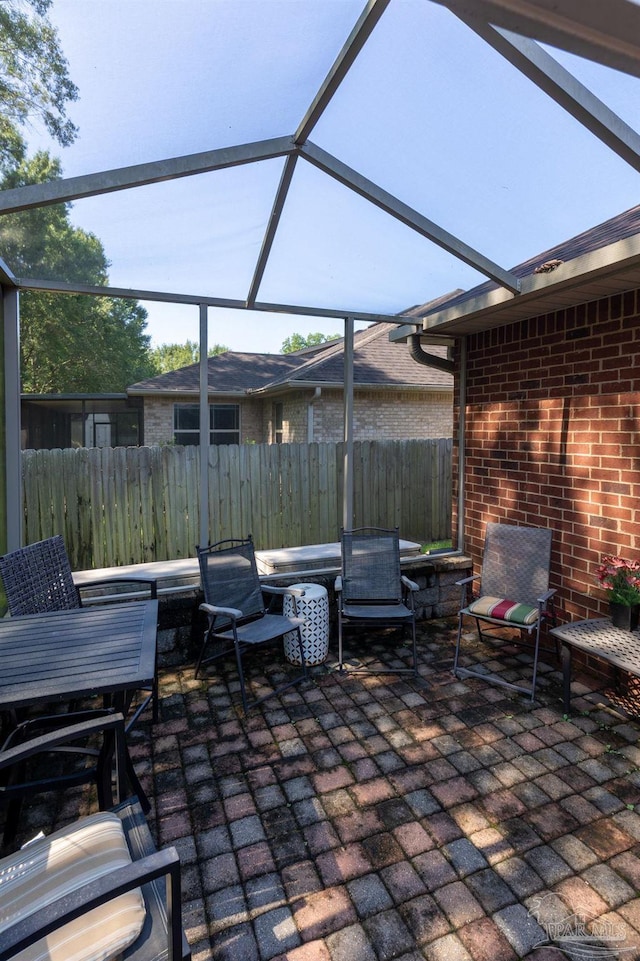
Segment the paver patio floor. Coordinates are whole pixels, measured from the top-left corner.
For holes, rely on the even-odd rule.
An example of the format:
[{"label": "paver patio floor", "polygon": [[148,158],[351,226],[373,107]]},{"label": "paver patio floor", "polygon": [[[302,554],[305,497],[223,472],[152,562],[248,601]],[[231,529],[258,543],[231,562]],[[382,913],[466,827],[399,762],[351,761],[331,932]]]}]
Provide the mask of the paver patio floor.
[{"label": "paver patio floor", "polygon": [[[563,716],[557,666],[543,666],[539,696],[532,706],[526,698],[480,680],[458,680],[451,674],[455,623],[447,620],[422,623],[419,632],[419,676],[339,675],[328,665],[312,668],[311,679],[242,716],[234,671],[195,682],[192,665],[161,672],[161,722],[142,724],[131,745],[137,769],[154,802],[149,820],[160,845],[175,845],[182,857],[183,921],[196,961],[389,961],[494,961],[616,958],[640,960],[640,753],[637,722],[585,695],[595,679],[585,678],[568,719]],[[513,676],[526,676],[527,657],[519,654],[493,665]],[[61,807],[58,822],[78,816],[77,794]],[[281,656],[262,662],[266,674],[281,669]]]}]

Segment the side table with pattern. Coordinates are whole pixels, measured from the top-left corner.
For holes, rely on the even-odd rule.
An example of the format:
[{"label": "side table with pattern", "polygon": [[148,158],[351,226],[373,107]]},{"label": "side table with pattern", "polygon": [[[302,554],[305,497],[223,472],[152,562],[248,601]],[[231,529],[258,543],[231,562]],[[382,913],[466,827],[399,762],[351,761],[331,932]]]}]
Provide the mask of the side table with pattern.
[{"label": "side table with pattern", "polygon": [[563,696],[563,708],[565,713],[569,713],[571,694],[571,666],[572,652],[574,648],[590,655],[600,658],[613,666],[636,676],[640,677],[640,630],[629,632],[613,626],[610,619],[591,619],[570,623],[553,628],[550,633],[562,643]]}]

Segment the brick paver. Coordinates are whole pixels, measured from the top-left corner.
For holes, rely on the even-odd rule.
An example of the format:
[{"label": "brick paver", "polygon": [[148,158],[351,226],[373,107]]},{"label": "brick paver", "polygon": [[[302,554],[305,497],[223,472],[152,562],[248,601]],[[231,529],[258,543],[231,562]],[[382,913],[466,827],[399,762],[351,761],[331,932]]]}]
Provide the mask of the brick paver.
[{"label": "brick paver", "polygon": [[[196,961],[559,961],[566,956],[550,922],[597,924],[622,936],[625,961],[640,961],[640,757],[638,721],[589,700],[588,687],[574,716],[563,718],[559,665],[543,667],[536,703],[477,679],[458,680],[450,673],[455,623],[444,621],[424,622],[419,631],[419,677],[392,675],[340,676],[328,665],[311,668],[311,680],[265,702],[244,718],[231,665],[222,677],[194,684],[192,664],[161,674],[161,719],[155,727],[143,720],[132,743],[132,756],[153,805],[148,821],[160,845],[176,845],[182,862],[183,922]],[[37,799],[23,812],[25,839],[43,826],[60,826],[92,808],[93,800],[82,788],[51,804]],[[264,684],[287,669],[279,653],[265,653],[258,668]],[[528,666],[521,653],[491,662],[514,677]]]}]

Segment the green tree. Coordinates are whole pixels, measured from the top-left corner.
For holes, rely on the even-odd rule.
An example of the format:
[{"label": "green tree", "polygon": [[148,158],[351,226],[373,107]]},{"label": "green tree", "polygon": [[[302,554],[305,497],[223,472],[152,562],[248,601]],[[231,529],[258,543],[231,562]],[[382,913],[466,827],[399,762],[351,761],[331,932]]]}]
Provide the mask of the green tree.
[{"label": "green tree", "polygon": [[53,0],[3,0],[0,7],[0,152],[5,159],[21,148],[15,130],[35,120],[39,120],[54,139],[63,146],[73,143],[78,130],[65,113],[67,104],[78,99],[78,90],[69,77],[67,61],[61,50],[57,33],[46,16]]},{"label": "green tree", "polygon": [[305,337],[299,333],[295,333],[285,339],[281,348],[281,353],[291,353],[309,347],[315,346],[335,340],[342,339],[340,334],[325,335],[319,332],[311,333]]},{"label": "green tree", "polygon": [[[199,359],[199,345],[195,342],[188,340],[183,344],[163,344],[151,350],[150,356],[158,373],[164,373],[197,363]],[[217,344],[208,350],[208,356],[215,356],[227,351],[228,347]]]},{"label": "green tree", "polygon": [[[37,292],[24,292],[21,296],[21,359],[22,389],[27,392],[45,393],[80,392],[120,392],[130,384],[156,373],[149,353],[149,337],[144,333],[147,313],[137,302],[78,295],[59,295]],[[32,277],[103,286],[108,283],[108,262],[102,245],[96,236],[70,224],[69,205],[59,204],[15,213],[0,218],[0,254],[18,277]],[[60,162],[43,150],[28,160],[23,143],[21,151],[22,159],[0,169],[0,189],[57,179],[61,176]]]}]

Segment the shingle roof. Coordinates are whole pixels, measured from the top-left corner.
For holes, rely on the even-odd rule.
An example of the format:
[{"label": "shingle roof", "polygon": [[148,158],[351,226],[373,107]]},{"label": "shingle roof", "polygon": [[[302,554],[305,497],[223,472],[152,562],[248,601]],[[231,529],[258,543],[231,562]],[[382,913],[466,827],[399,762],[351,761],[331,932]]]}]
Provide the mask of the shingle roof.
[{"label": "shingle roof", "polygon": [[[272,381],[296,370],[303,361],[294,354],[261,354],[227,351],[221,354],[210,357],[208,362],[209,374],[208,380],[210,390],[221,392],[244,392],[250,389],[266,385]],[[129,392],[166,392],[179,393],[199,391],[199,364],[196,363],[134,384],[128,388]]]},{"label": "shingle roof", "polygon": [[[318,346],[311,354],[309,350],[288,354],[255,354],[229,351],[209,358],[208,390],[218,393],[251,393],[294,384],[307,386],[333,384],[342,385],[344,380],[344,344],[343,339]],[[417,387],[451,389],[453,380],[450,374],[417,363],[412,359],[407,345],[390,343],[388,335],[394,324],[375,324],[357,333],[354,338],[354,383],[359,386],[371,385],[380,387],[413,388]],[[199,388],[199,364],[194,364],[129,386],[129,393],[196,393]],[[433,352],[445,357],[446,348],[433,347]]]},{"label": "shingle roof", "polygon": [[[632,236],[640,233],[640,204],[547,250],[530,258],[522,263],[512,268],[510,272],[519,278],[531,275],[539,268],[543,268],[552,261],[566,262]],[[499,287],[495,281],[487,281],[473,288],[442,297],[406,312],[408,314],[421,317],[436,310],[447,309],[464,303],[469,300],[479,297]]]}]

